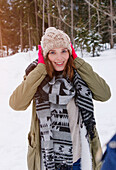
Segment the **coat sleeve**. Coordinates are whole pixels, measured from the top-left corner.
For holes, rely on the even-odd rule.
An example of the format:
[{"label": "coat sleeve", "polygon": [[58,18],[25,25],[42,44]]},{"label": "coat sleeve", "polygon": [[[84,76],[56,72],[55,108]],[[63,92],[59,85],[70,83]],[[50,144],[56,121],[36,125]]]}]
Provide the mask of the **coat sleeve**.
[{"label": "coat sleeve", "polygon": [[85,81],[92,92],[93,96],[93,99],[100,101],[107,101],[111,96],[111,94],[110,89],[108,85],[103,78],[102,78],[96,73],[95,73],[90,65],[82,59],[78,57],[74,60],[74,63],[76,67],[78,72],[84,81]]},{"label": "coat sleeve", "polygon": [[23,81],[15,90],[11,96],[10,95],[9,105],[15,110],[26,110],[26,109],[30,104],[37,89],[37,88],[43,80],[45,78],[46,74],[46,72],[45,65],[40,63],[41,64],[38,64],[36,68],[32,71],[29,74]]}]

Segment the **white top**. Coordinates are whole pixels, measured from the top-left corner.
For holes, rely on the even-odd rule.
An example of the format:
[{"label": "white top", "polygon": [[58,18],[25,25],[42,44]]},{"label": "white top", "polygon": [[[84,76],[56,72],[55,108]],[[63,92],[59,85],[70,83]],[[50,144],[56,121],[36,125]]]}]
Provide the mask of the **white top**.
[{"label": "white top", "polygon": [[73,146],[73,163],[77,161],[81,156],[81,147],[80,140],[81,142],[80,137],[80,133],[79,131],[80,127],[79,129],[80,124],[76,123],[78,122],[78,116],[79,116],[78,112],[78,108],[75,104],[74,99],[73,99],[68,103],[67,108],[69,120],[69,124],[71,133],[72,142]]}]

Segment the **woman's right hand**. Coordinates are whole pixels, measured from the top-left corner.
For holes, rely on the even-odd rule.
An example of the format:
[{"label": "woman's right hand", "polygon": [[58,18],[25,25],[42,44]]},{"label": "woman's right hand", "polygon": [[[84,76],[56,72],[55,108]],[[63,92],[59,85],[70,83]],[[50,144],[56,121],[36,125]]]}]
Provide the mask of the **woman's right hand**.
[{"label": "woman's right hand", "polygon": [[38,54],[38,65],[40,63],[45,64],[44,59],[42,53],[42,49],[41,45],[38,45],[38,51],[39,49]]}]

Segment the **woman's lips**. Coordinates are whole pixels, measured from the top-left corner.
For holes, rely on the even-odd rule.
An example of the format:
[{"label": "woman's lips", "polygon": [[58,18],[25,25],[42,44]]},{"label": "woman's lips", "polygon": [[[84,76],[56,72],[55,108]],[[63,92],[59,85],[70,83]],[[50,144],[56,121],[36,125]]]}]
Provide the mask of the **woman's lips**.
[{"label": "woman's lips", "polygon": [[63,62],[56,62],[54,63],[58,66],[61,66],[65,63]]}]

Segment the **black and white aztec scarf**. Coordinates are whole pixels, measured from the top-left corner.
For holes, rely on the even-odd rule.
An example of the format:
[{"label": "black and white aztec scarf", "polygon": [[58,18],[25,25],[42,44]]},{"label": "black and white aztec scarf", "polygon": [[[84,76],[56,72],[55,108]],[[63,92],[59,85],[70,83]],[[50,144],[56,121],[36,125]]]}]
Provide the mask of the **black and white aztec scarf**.
[{"label": "black and white aztec scarf", "polygon": [[72,85],[72,83],[67,81],[67,79],[63,78],[61,74],[57,76],[53,77],[54,78],[50,81],[47,80],[50,78],[46,77],[45,79],[39,87],[35,95],[36,103],[36,111],[38,118],[40,122],[40,127],[41,147],[41,158],[42,156],[41,163],[41,170],[52,170],[59,169],[62,165],[67,166],[71,168],[73,163],[72,143],[70,130],[69,125],[68,115],[66,107],[68,103],[75,95],[75,90]]},{"label": "black and white aztec scarf", "polygon": [[50,82],[48,76],[47,76],[38,88],[38,89],[35,95],[36,103],[36,112],[40,122],[41,150],[42,161],[41,164],[42,165],[41,169],[50,170],[57,169],[62,165],[68,165],[70,168],[73,164],[73,156],[71,136],[70,131],[67,111],[66,106],[70,100],[74,97],[76,106],[78,106],[79,110],[79,112],[82,116],[82,120],[86,127],[88,135],[90,135],[91,139],[94,137],[94,129],[95,121],[93,113],[93,109],[92,94],[86,83],[83,81],[75,69],[74,72],[74,76],[72,84],[68,78],[64,78],[61,76],[63,75],[54,77]]},{"label": "black and white aztec scarf", "polygon": [[[47,170],[57,169],[63,165],[67,165],[71,166],[73,158],[71,137],[70,136],[70,132],[67,112],[66,107],[66,105],[71,98],[74,97],[76,106],[79,108],[79,112],[82,118],[82,122],[83,122],[87,130],[87,136],[89,135],[91,139],[92,140],[94,136],[94,128],[95,124],[93,104],[92,97],[92,93],[85,82],[82,79],[76,70],[74,70],[74,76],[72,84],[68,78],[55,77],[52,81],[50,81],[48,76],[47,76],[38,88],[36,94],[35,93],[36,107],[36,112],[40,121],[41,144],[42,164],[41,170],[46,169]],[[28,75],[31,69],[32,71],[33,69],[33,62],[26,70],[26,74]],[[37,62],[34,62],[34,68],[36,64],[37,66]],[[54,135],[53,130],[57,132]],[[65,135],[59,135],[62,134],[62,130]],[[56,84],[59,82],[58,86]],[[64,170],[67,168],[63,168]],[[50,142],[47,141],[52,141]]]}]

